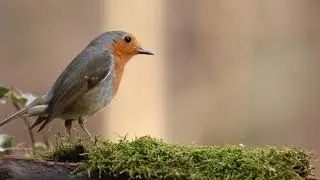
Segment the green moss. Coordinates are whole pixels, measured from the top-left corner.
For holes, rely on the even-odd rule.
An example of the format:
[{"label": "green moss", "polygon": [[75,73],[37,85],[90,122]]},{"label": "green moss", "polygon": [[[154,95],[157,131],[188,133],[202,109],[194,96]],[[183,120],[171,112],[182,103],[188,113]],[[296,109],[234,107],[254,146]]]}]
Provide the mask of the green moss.
[{"label": "green moss", "polygon": [[56,144],[53,150],[51,151],[46,151],[44,152],[40,151],[33,155],[34,158],[48,158],[58,162],[79,162],[88,160],[88,158],[87,154],[89,149],[92,149],[89,147],[93,147],[94,146],[89,144],[91,143],[87,141],[78,137],[72,138],[74,139],[65,138],[61,136],[57,136],[56,140]]},{"label": "green moss", "polygon": [[[74,141],[70,143],[58,143],[55,150],[54,150],[46,156],[55,160],[74,161],[84,160],[89,168],[88,171],[94,174],[109,177],[130,177],[134,179],[232,179],[299,179],[299,177],[305,177],[311,173],[313,160],[312,155],[304,150],[295,148],[278,148],[269,146],[262,148],[254,148],[243,146],[233,146],[229,145],[219,146],[185,146],[168,144],[160,140],[146,136],[130,141],[122,138],[117,144],[110,141],[99,139],[96,145],[93,146],[79,141]],[[81,153],[85,152],[85,156],[82,154],[79,159],[79,148],[82,147]]]}]

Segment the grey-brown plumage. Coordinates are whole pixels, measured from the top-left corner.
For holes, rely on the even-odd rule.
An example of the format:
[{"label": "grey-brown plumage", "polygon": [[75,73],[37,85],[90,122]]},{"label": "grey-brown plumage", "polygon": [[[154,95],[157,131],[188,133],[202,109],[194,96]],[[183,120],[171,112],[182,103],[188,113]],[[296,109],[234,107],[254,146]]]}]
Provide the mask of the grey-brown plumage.
[{"label": "grey-brown plumage", "polygon": [[32,129],[40,124],[39,133],[49,123],[56,118],[60,118],[65,120],[65,124],[68,134],[70,132],[72,121],[77,120],[84,131],[90,136],[89,132],[86,130],[84,122],[87,117],[91,116],[111,102],[118,88],[125,65],[131,57],[137,54],[153,54],[150,52],[142,49],[137,41],[131,34],[121,31],[111,31],[103,34],[94,39],[83,51],[79,53],[60,75],[49,91],[24,108],[0,122],[0,127],[17,118],[26,114],[30,116],[38,116],[38,118],[32,126]]}]

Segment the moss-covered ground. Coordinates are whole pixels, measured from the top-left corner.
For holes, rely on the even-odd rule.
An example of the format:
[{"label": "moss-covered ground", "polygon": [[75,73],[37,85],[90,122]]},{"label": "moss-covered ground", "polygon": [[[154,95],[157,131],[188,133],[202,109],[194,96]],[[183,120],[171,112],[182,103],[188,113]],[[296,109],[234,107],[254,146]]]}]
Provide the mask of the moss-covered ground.
[{"label": "moss-covered ground", "polygon": [[89,172],[89,174],[104,177],[113,177],[137,179],[230,179],[236,179],[299,179],[310,174],[312,169],[313,155],[305,150],[294,148],[278,148],[269,146],[261,148],[255,148],[244,146],[222,145],[224,146],[189,146],[169,144],[157,139],[148,136],[144,136],[131,141],[124,138],[115,143],[99,138],[95,145],[76,138],[71,141],[67,141],[62,138],[59,139],[54,149],[43,156],[58,161],[78,162],[81,161],[85,163],[87,168],[82,172]]}]

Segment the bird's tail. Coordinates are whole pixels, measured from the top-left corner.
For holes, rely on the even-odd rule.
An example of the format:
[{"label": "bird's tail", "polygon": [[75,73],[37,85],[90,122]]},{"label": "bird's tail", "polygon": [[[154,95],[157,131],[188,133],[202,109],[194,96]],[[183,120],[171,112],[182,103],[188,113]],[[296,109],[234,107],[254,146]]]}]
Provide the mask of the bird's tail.
[{"label": "bird's tail", "polygon": [[23,108],[15,113],[6,118],[2,121],[0,123],[0,127],[1,127],[6,124],[22,116],[28,112],[28,108],[26,107]]}]

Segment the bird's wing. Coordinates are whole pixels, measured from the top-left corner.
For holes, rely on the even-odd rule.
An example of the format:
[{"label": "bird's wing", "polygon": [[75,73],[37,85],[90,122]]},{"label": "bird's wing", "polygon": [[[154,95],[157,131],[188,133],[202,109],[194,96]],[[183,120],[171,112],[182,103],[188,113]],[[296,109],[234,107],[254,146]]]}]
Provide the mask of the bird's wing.
[{"label": "bird's wing", "polygon": [[113,56],[105,52],[97,53],[95,50],[95,54],[88,51],[82,51],[71,63],[64,71],[60,76],[54,85],[51,92],[51,98],[48,105],[47,116],[46,120],[41,126],[38,131],[40,131],[58,114],[65,108],[98,84],[103,80],[109,76],[111,71],[112,65],[112,60]]}]

